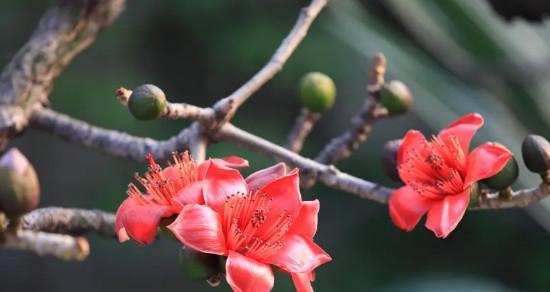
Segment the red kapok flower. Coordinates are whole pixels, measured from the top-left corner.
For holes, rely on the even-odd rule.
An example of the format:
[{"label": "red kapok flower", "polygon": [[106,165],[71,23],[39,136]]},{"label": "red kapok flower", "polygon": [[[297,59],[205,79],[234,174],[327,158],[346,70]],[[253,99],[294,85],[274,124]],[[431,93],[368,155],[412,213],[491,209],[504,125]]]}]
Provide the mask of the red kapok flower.
[{"label": "red kapok flower", "polygon": [[471,186],[475,182],[495,175],[503,168],[512,156],[511,152],[504,147],[493,143],[487,143],[475,148],[470,154],[468,150],[472,137],[483,124],[483,119],[481,115],[473,113],[465,116],[452,123],[429,141],[418,131],[410,130],[406,135],[398,151],[397,162],[400,178],[407,185],[394,191],[389,200],[389,206],[390,216],[395,225],[407,231],[411,231],[416,225],[424,214],[428,214],[425,226],[434,232],[437,237],[444,238],[455,229],[468,208]]},{"label": "red kapok flower", "polygon": [[279,164],[255,173],[245,180],[238,171],[213,162],[209,167],[204,177],[203,190],[205,205],[193,204],[186,205],[173,223],[168,227],[185,246],[206,253],[227,256],[226,267],[226,279],[234,291],[270,291],[275,283],[271,264],[291,274],[297,291],[313,291],[310,283],[314,278],[313,272],[316,267],[331,260],[330,256],[312,241],[317,229],[318,201],[302,201],[299,189],[299,179],[297,169],[287,174],[284,164]]},{"label": "red kapok flower", "polygon": [[227,167],[248,167],[248,161],[238,157],[230,157],[222,159],[212,159],[198,165],[191,160],[186,151],[181,156],[173,154],[173,163],[165,168],[161,168],[154,160],[151,154],[147,156],[149,167],[143,178],[136,173],[136,178],[145,190],[145,194],[137,187],[133,183],[128,186],[128,196],[117,210],[115,228],[121,243],[131,238],[142,244],[151,244],[156,236],[160,220],[178,214],[185,204],[203,204],[202,185],[204,174],[212,161]]}]

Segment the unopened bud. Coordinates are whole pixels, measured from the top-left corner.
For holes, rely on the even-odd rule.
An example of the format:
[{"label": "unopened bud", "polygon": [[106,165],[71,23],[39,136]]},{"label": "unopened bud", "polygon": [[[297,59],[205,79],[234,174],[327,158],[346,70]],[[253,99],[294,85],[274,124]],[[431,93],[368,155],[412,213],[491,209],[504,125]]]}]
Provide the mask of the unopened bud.
[{"label": "unopened bud", "polygon": [[379,95],[380,99],[380,103],[387,109],[390,115],[397,115],[402,114],[406,112],[411,108],[412,104],[412,94],[408,87],[402,82],[397,80],[393,80],[384,84],[381,89]]},{"label": "unopened bud", "polygon": [[181,269],[187,276],[193,280],[202,281],[206,281],[215,279],[221,273],[220,256],[212,254],[203,253],[186,247],[182,247],[184,248],[180,249],[178,261]]},{"label": "unopened bud", "polygon": [[513,155],[508,161],[501,171],[500,171],[495,175],[489,178],[482,180],[488,187],[492,189],[501,191],[506,189],[513,184],[516,180],[519,174],[519,170],[517,162]]},{"label": "unopened bud", "polygon": [[401,181],[397,167],[397,154],[403,140],[401,139],[394,140],[387,141],[383,149],[382,160],[384,170],[388,176],[390,178],[395,181],[401,182]]},{"label": "unopened bud", "polygon": [[550,144],[547,139],[541,136],[532,134],[526,136],[522,144],[522,154],[524,162],[527,168],[531,171],[537,173],[543,173],[547,172],[550,168]]},{"label": "unopened bud", "polygon": [[319,72],[312,72],[305,75],[301,80],[299,90],[299,95],[302,106],[314,112],[324,112],[330,109],[334,105],[336,94],[336,87],[332,79],[328,76]]},{"label": "unopened bud", "polygon": [[128,100],[128,108],[135,118],[141,120],[150,120],[158,118],[162,116],[166,109],[166,98],[164,93],[161,89],[154,85],[148,84],[141,85],[134,89]]},{"label": "unopened bud", "polygon": [[14,147],[0,158],[0,211],[4,212],[10,219],[24,214],[34,209],[38,206],[40,199],[40,188],[38,178],[34,168],[23,154]]}]

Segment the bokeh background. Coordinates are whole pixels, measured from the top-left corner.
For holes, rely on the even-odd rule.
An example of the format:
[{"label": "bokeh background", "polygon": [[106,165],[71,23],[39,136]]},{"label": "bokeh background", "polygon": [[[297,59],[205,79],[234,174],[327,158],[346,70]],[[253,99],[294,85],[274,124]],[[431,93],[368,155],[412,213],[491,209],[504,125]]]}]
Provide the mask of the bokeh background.
[{"label": "bokeh background", "polygon": [[[520,19],[505,21],[494,12],[485,0],[390,0],[386,1],[334,0],[313,26],[308,36],[281,72],[249,101],[237,115],[235,123],[245,129],[282,144],[300,109],[296,94],[298,79],[308,71],[320,71],[332,76],[338,87],[337,105],[320,122],[307,142],[304,154],[313,156],[333,137],[341,133],[364,101],[369,59],[377,51],[383,52],[388,60],[388,79],[399,79],[408,84],[416,97],[413,110],[408,114],[379,122],[365,145],[350,159],[339,164],[342,169],[363,178],[395,186],[383,174],[380,161],[382,145],[387,140],[401,137],[410,127],[433,133],[461,115],[474,111],[485,115],[486,125],[475,138],[475,145],[487,140],[496,140],[508,146],[518,157],[522,173],[516,187],[537,185],[537,177],[523,167],[519,146],[525,134],[532,132],[550,137],[550,21],[532,24]],[[132,1],[117,22],[99,36],[94,45],[77,57],[56,83],[50,99],[53,108],[97,125],[161,139],[169,137],[189,124],[183,121],[138,122],[114,99],[114,90],[121,85],[131,88],[143,83],[153,83],[163,88],[171,101],[181,101],[206,106],[236,89],[265,63],[294,23],[300,7],[307,1],[253,0],[167,0],[163,1]],[[445,240],[437,239],[420,224],[414,232],[406,233],[395,228],[389,220],[387,206],[359,199],[348,194],[320,186],[302,192],[305,199],[321,199],[320,228],[316,239],[335,259],[317,270],[316,291],[550,291],[550,201],[525,209],[468,212],[459,227]],[[178,243],[165,238],[146,248],[91,236],[92,253],[85,262],[77,263],[0,249],[0,291],[216,291],[205,283],[190,282],[177,268]],[[50,137],[44,133],[30,129],[12,142],[12,147],[19,147],[35,165],[40,176],[43,192],[42,206],[93,208],[114,211],[125,196],[125,190],[135,171],[145,171],[144,165],[113,158]],[[54,1],[2,0],[0,6],[0,65],[4,66],[31,34],[40,16]],[[209,147],[208,156],[241,155],[252,162],[251,171],[270,165],[272,160],[227,144]],[[288,275],[277,273],[275,291],[293,291]],[[230,291],[225,283],[217,291]]]}]

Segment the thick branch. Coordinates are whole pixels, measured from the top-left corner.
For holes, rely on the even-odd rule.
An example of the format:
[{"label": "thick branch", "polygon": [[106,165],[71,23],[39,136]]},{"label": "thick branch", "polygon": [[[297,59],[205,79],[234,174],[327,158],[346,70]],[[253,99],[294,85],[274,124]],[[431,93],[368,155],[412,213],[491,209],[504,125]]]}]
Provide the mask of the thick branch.
[{"label": "thick branch", "polygon": [[48,207],[35,210],[25,215],[22,221],[22,228],[26,230],[41,231],[53,233],[59,233],[73,235],[82,235],[93,232],[108,238],[116,238],[116,234],[114,228],[115,222],[115,218],[114,214],[108,213],[98,210],[90,210],[52,207]]},{"label": "thick branch", "polygon": [[312,112],[305,108],[303,108],[300,115],[298,116],[292,129],[289,134],[285,147],[293,152],[298,153],[302,150],[304,142],[311,131],[317,122],[321,117],[322,114],[317,112]]},{"label": "thick branch", "polygon": [[2,247],[21,250],[32,251],[40,255],[52,255],[61,259],[68,260],[83,260],[88,256],[90,251],[88,241],[84,238],[65,235],[40,232],[25,230],[21,230],[15,233],[7,233],[3,234],[4,238],[0,243]]},{"label": "thick branch", "polygon": [[98,127],[92,126],[87,123],[56,112],[50,109],[39,109],[34,114],[32,118],[32,126],[36,128],[44,130],[55,136],[71,142],[95,149],[116,157],[127,158],[137,161],[144,161],[147,154],[150,153],[159,159],[163,160],[169,158],[172,152],[189,149],[189,141],[191,133],[189,128],[184,129],[177,135],[167,140],[159,141],[153,139],[133,136],[119,131],[105,129]]},{"label": "thick branch", "polygon": [[298,19],[294,26],[287,36],[280,45],[268,63],[247,82],[230,95],[222,99],[213,106],[214,112],[211,118],[223,123],[209,124],[209,126],[222,126],[224,121],[228,121],[235,113],[238,108],[253,94],[257,91],[275,75],[279,72],[306,35],[309,28],[314,20],[329,0],[313,0],[310,5],[302,9]]},{"label": "thick branch", "polygon": [[0,149],[4,147],[10,136],[21,131],[26,127],[31,112],[42,103],[46,103],[55,79],[76,55],[91,44],[99,31],[113,22],[123,9],[126,0],[76,0],[72,1],[61,1],[58,5],[51,8],[42,16],[36,29],[29,40],[6,66],[0,76]]}]

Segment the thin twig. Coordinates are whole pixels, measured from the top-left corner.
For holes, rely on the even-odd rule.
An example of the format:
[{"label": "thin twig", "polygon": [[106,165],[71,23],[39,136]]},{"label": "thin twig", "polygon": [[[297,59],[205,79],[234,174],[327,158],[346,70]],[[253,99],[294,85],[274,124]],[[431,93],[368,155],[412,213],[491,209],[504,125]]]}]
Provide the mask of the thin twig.
[{"label": "thin twig", "polygon": [[373,127],[375,121],[383,117],[387,116],[387,110],[378,105],[376,97],[379,89],[384,83],[384,76],[386,69],[386,61],[383,54],[379,53],[373,57],[370,72],[369,81],[367,87],[368,96],[367,96],[360,112],[354,117],[348,130],[338,137],[331,140],[324,148],[316,158],[317,161],[324,164],[335,164],[339,161],[350,157],[355,150],[357,150],[360,145],[365,142]]},{"label": "thin twig", "polygon": [[230,95],[220,100],[213,106],[214,112],[211,118],[219,122],[217,123],[209,123],[210,126],[221,127],[225,121],[230,120],[240,106],[253,94],[257,91],[275,75],[279,72],[306,35],[311,25],[314,20],[325,6],[329,0],[313,0],[310,5],[302,9],[300,14],[294,26],[287,36],[282,42],[267,64],[249,80],[243,85]]},{"label": "thin twig", "polygon": [[300,153],[303,147],[304,142],[311,131],[319,119],[321,118],[322,114],[317,112],[313,112],[305,108],[301,109],[301,113],[296,120],[294,125],[288,136],[287,143],[285,146],[288,149],[296,153]]},{"label": "thin twig", "polygon": [[89,254],[89,243],[85,238],[66,235],[24,230],[20,230],[15,233],[8,232],[2,235],[4,236],[2,243],[0,241],[0,246],[6,248],[29,251],[35,252],[39,255],[52,255],[58,258],[66,260],[84,260]]},{"label": "thin twig", "polygon": [[98,210],[90,210],[70,208],[50,207],[35,210],[23,216],[21,228],[25,230],[41,231],[53,233],[59,233],[71,235],[83,235],[89,233],[95,233],[108,238],[116,238],[116,234],[114,228],[115,222],[115,218],[114,214],[108,213]]}]

